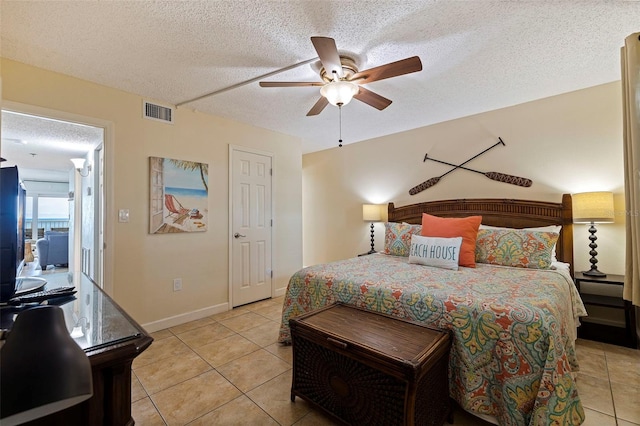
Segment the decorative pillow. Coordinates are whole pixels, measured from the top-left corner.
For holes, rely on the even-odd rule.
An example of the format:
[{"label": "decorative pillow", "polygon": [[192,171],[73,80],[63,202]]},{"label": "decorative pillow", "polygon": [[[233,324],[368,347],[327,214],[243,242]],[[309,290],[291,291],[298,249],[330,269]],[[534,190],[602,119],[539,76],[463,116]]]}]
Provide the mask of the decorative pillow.
[{"label": "decorative pillow", "polygon": [[478,231],[476,250],[476,262],[505,266],[538,269],[549,269],[552,263],[551,252],[560,234],[553,232],[543,232],[514,229],[493,230],[489,229],[482,229]]},{"label": "decorative pillow", "polygon": [[[554,232],[560,234],[562,227],[561,225],[548,225],[550,226],[537,227],[525,228],[521,229],[527,231],[550,232]],[[490,229],[497,230],[512,229],[516,228],[497,227],[485,225],[481,224],[479,229]],[[553,245],[552,252],[552,262],[557,262],[556,251],[556,244]]]},{"label": "decorative pillow", "polygon": [[421,234],[422,236],[451,238],[452,237],[462,237],[463,239],[461,246],[459,265],[469,267],[475,267],[475,255],[476,241],[478,229],[483,216],[471,216],[463,218],[443,218],[423,213],[422,220],[422,229]]},{"label": "decorative pillow", "polygon": [[384,253],[390,255],[408,257],[411,243],[411,236],[415,234],[419,235],[421,230],[421,225],[413,225],[406,223],[401,223],[387,222],[385,225],[385,242]]},{"label": "decorative pillow", "polygon": [[409,257],[409,263],[412,263],[454,270],[458,270],[458,265],[460,250],[463,238],[461,237],[450,238],[428,237],[424,237],[417,235],[413,235],[411,239],[411,245]]}]

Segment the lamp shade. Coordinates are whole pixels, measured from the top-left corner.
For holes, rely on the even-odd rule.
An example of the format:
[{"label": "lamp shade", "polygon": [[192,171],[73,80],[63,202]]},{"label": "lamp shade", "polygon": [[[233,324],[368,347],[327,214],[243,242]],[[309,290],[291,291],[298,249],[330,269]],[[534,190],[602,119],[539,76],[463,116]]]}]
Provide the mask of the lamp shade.
[{"label": "lamp shade", "polygon": [[372,222],[377,222],[382,220],[381,205],[367,204],[363,204],[363,221]]},{"label": "lamp shade", "polygon": [[573,215],[573,221],[576,223],[610,223],[614,222],[614,212],[613,193],[609,192],[587,192],[572,195]]},{"label": "lamp shade", "polygon": [[346,81],[333,81],[322,86],[320,91],[322,96],[324,96],[333,106],[346,105],[350,102],[354,95],[358,94],[359,88],[357,84]]},{"label": "lamp shade", "polygon": [[0,352],[0,422],[4,426],[24,423],[65,409],[90,398],[93,394],[92,375],[90,362],[86,354],[70,336],[66,328],[63,312],[59,306],[43,305],[28,309],[19,313]]},{"label": "lamp shade", "polygon": [[69,160],[73,163],[75,169],[80,170],[84,169],[85,161],[87,161],[83,158],[73,158]]}]

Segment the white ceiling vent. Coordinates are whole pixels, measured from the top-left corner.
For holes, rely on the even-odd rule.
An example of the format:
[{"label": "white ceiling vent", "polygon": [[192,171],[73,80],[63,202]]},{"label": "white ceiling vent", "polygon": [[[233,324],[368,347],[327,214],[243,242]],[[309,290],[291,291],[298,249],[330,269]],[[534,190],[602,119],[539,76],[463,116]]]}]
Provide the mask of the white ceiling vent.
[{"label": "white ceiling vent", "polygon": [[174,111],[173,108],[156,104],[144,100],[143,105],[143,117],[149,119],[160,121],[173,124]]}]

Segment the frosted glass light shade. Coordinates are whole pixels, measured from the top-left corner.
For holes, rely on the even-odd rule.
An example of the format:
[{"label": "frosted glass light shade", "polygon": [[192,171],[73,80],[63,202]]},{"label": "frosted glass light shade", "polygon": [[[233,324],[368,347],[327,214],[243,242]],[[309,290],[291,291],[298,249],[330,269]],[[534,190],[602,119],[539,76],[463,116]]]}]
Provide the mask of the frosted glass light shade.
[{"label": "frosted glass light shade", "polygon": [[614,212],[613,193],[609,192],[586,192],[586,193],[572,194],[573,216],[574,223],[614,223]]},{"label": "frosted glass light shade", "polygon": [[363,221],[370,222],[378,222],[382,220],[381,205],[363,204]]},{"label": "frosted glass light shade", "polygon": [[346,81],[341,81],[337,80],[326,84],[320,89],[321,95],[325,97],[332,105],[336,106],[341,105],[341,106],[346,105],[350,102],[354,95],[358,93],[359,89],[356,84]]},{"label": "frosted glass light shade", "polygon": [[69,160],[73,163],[75,169],[77,170],[81,170],[84,168],[85,162],[86,160],[83,158],[73,158]]}]

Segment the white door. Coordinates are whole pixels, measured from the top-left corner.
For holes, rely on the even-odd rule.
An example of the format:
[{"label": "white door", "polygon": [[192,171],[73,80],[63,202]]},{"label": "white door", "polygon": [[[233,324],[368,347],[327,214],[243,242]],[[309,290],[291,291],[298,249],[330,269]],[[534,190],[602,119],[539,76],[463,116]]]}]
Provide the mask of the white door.
[{"label": "white door", "polygon": [[231,306],[234,307],[272,297],[272,155],[238,147],[230,147],[230,235],[230,266]]}]

